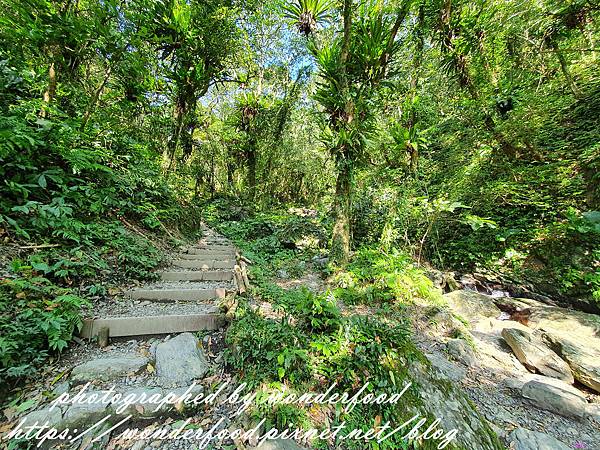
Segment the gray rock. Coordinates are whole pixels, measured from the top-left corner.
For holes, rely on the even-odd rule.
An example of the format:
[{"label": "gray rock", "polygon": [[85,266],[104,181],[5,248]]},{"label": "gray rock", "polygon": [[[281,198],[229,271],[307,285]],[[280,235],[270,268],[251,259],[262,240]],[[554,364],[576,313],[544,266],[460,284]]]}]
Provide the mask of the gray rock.
[{"label": "gray rock", "polygon": [[[497,450],[504,449],[498,438],[485,419],[477,412],[469,399],[452,383],[445,379],[436,372],[430,370],[424,365],[417,361],[412,361],[408,368],[410,378],[414,385],[418,396],[422,402],[422,408],[416,408],[409,403],[403,404],[403,408],[412,414],[419,412],[439,418],[441,422],[438,428],[442,428],[447,432],[453,429],[459,430],[454,440],[448,448],[455,444],[457,448],[466,448],[476,450]],[[431,444],[437,444],[434,440]]]},{"label": "gray rock", "polygon": [[156,349],[156,372],[161,382],[164,386],[168,386],[189,384],[192,380],[203,377],[209,369],[209,365],[205,357],[198,339],[190,333],[184,333],[158,345]]},{"label": "gray rock", "polygon": [[[107,403],[102,403],[100,398],[98,401],[89,403],[77,403],[70,406],[66,411],[63,418],[63,423],[65,427],[74,428],[82,428],[89,425],[92,425],[102,419],[109,414]],[[89,390],[88,394],[92,394],[94,392]]]},{"label": "gray rock", "polygon": [[477,360],[474,352],[470,345],[463,339],[452,339],[447,342],[447,349],[449,354],[457,360],[465,365],[470,367],[476,365]]},{"label": "gray rock", "polygon": [[453,314],[449,311],[444,310],[436,313],[431,319],[430,323],[432,327],[436,329],[440,333],[446,335],[465,335],[469,334],[467,327],[463,323],[453,316]]},{"label": "gray rock", "polygon": [[523,428],[518,428],[511,432],[508,438],[509,444],[512,446],[509,448],[516,450],[570,450],[570,447],[559,441],[553,437],[547,434],[528,430]]},{"label": "gray rock", "polygon": [[283,269],[278,269],[276,273],[277,277],[281,279],[288,279],[289,277],[289,275],[287,271]]},{"label": "gray rock", "polygon": [[[158,394],[162,400],[166,394],[159,388],[148,388],[140,387],[122,393],[122,400],[111,405],[110,406],[111,413],[121,417],[132,415],[133,418],[154,418],[158,417],[163,413],[171,408],[171,405],[165,405],[157,411],[153,411],[159,406],[157,404],[148,402],[147,400],[154,395]],[[129,397],[131,399],[136,398],[137,402],[127,405],[127,407],[123,408],[125,404],[123,400]]]},{"label": "gray rock", "polygon": [[148,362],[147,358],[139,356],[123,356],[121,357],[101,358],[89,361],[74,368],[71,373],[72,380],[82,382],[98,380],[103,381],[110,381],[127,375],[131,373],[138,373],[144,369]]},{"label": "gray rock", "polygon": [[54,407],[51,412],[49,407],[40,410],[34,411],[28,414],[24,417],[25,421],[24,426],[30,426],[35,425],[36,421],[39,425],[43,425],[47,422],[49,427],[52,427],[61,430],[65,427],[62,426],[62,413],[60,408]]},{"label": "gray rock", "polygon": [[534,404],[540,408],[555,412],[567,417],[575,417],[580,418],[586,415],[587,403],[586,399],[583,394],[573,387],[557,379],[539,376],[534,379],[525,383],[521,390],[522,395],[526,398],[531,400]]},{"label": "gray rock", "polygon": [[53,390],[52,391],[52,398],[54,398],[58,397],[63,394],[68,392],[70,387],[68,382],[64,381],[66,382],[62,382],[55,385]]},{"label": "gray rock", "polygon": [[529,370],[533,372],[538,372],[546,376],[559,379],[569,384],[573,383],[574,379],[568,364],[564,361],[555,353],[546,346],[541,339],[526,331],[513,328],[506,328],[502,330],[502,336],[505,340],[521,363]]},{"label": "gray rock", "polygon": [[266,441],[261,445],[255,448],[255,450],[305,450],[304,448],[299,446],[297,443],[292,440],[288,440],[278,439],[279,440]]},{"label": "gray rock", "polygon": [[492,297],[474,291],[466,290],[457,290],[444,295],[443,297],[452,311],[463,319],[467,321],[472,327],[476,327],[478,323],[489,319],[498,317],[502,311],[495,305]]},{"label": "gray rock", "polygon": [[451,381],[458,382],[465,378],[466,370],[462,367],[454,363],[449,361],[445,358],[439,355],[435,354],[426,354],[426,356],[430,362],[432,366],[436,369],[445,377]]},{"label": "gray rock", "polygon": [[586,413],[590,418],[594,420],[600,424],[600,404],[590,404],[588,405],[587,406]]},{"label": "gray rock", "polygon": [[600,347],[588,347],[584,345],[579,345],[569,338],[556,336],[549,333],[545,333],[544,338],[559,354],[568,364],[572,371],[575,378],[584,385],[600,393]]},{"label": "gray rock", "polygon": [[156,356],[156,349],[158,345],[159,341],[158,340],[154,340],[151,344],[149,348],[149,352],[152,358],[155,358]]}]

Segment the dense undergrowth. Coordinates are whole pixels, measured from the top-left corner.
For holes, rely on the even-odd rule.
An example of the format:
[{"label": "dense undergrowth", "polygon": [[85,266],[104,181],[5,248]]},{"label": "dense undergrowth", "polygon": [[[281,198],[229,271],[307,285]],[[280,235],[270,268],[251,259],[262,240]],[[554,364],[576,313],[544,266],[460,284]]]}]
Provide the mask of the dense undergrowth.
[{"label": "dense undergrowth", "polygon": [[429,127],[422,135],[427,144],[422,147],[418,169],[414,176],[408,178],[404,170],[364,171],[358,178],[360,189],[354,204],[355,211],[354,236],[358,243],[391,243],[409,250],[422,262],[427,261],[437,268],[466,273],[477,271],[500,277],[509,282],[531,285],[531,289],[569,302],[575,299],[600,300],[600,216],[598,200],[600,150],[599,146],[598,107],[600,100],[598,85],[591,83],[582,99],[565,94],[559,95],[556,86],[546,86],[546,96],[521,93],[515,100],[514,109],[503,117],[497,116],[502,143],[481,128],[467,126],[482,120],[466,101],[460,120],[443,120],[437,112],[427,111],[422,114]]},{"label": "dense undergrowth", "polygon": [[103,301],[109,298],[111,288],[129,280],[149,278],[162,259],[161,246],[172,244],[198,229],[199,216],[193,206],[184,205],[163,177],[158,163],[149,158],[150,150],[146,144],[120,136],[80,132],[74,122],[42,119],[30,113],[30,105],[24,101],[19,108],[0,111],[0,217],[0,277],[0,381],[4,395],[13,386],[34,373],[49,355],[62,351],[81,324],[82,315],[91,301]]},{"label": "dense undergrowth", "polygon": [[[433,305],[441,305],[440,293],[408,254],[373,246],[359,249],[346,269],[323,261],[326,244],[322,239],[330,223],[317,211],[295,210],[268,214],[254,212],[241,206],[232,206],[230,200],[222,199],[209,205],[204,210],[208,222],[233,241],[253,263],[250,267],[251,289],[248,299],[241,299],[233,322],[227,330],[225,359],[230,368],[240,376],[241,380],[260,393],[258,404],[250,415],[255,421],[267,416],[266,427],[332,428],[345,422],[346,430],[357,429],[366,431],[386,422],[402,423],[422,406],[416,386],[411,387],[404,395],[401,408],[388,405],[360,405],[346,413],[339,407],[280,404],[272,407],[259,400],[275,393],[297,394],[326,391],[330,384],[336,382],[335,392],[355,392],[368,382],[367,392],[391,394],[401,392],[408,378],[407,371],[411,361],[427,362],[411,341],[410,328],[404,308],[418,298]],[[275,281],[285,282],[289,278],[302,279],[312,272],[328,278],[329,289],[308,290],[305,286],[283,289]],[[437,448],[432,442],[413,442],[395,436],[369,448],[380,449]],[[362,449],[365,444],[360,441],[346,441],[343,448]],[[269,303],[272,312],[256,309],[261,302]],[[325,441],[314,441],[311,448],[328,448]],[[353,313],[353,306],[362,306],[367,312]]]}]

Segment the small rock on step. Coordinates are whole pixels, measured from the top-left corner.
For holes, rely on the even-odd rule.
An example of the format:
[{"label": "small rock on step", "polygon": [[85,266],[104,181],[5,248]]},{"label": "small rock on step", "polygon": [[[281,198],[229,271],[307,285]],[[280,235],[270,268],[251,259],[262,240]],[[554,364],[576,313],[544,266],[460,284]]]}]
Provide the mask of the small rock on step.
[{"label": "small rock on step", "polygon": [[209,369],[209,365],[199,343],[198,339],[191,333],[183,333],[165,342],[159,344],[156,349],[156,371],[159,378],[164,386],[181,385],[188,384],[192,380],[203,377]]},{"label": "small rock on step", "polygon": [[125,376],[132,373],[137,374],[145,368],[148,362],[147,358],[140,356],[121,356],[123,357],[101,358],[95,359],[75,367],[71,373],[71,378],[75,381],[84,382],[97,380],[104,381],[108,381]]},{"label": "small rock on step", "polygon": [[518,450],[570,450],[571,448],[548,434],[532,431],[522,428],[517,428],[509,434],[508,441],[511,449]]}]

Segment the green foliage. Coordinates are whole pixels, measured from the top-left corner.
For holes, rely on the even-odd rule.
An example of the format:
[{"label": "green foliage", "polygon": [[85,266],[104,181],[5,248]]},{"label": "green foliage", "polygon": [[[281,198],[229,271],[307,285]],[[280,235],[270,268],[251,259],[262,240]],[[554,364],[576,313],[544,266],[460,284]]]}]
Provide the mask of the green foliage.
[{"label": "green foliage", "polygon": [[423,271],[416,266],[412,258],[407,254],[394,249],[388,252],[378,248],[364,247],[358,250],[354,258],[345,270],[336,274],[333,280],[341,287],[335,291],[335,295],[346,302],[353,304],[393,303],[402,304],[410,303],[416,298],[420,298],[435,304],[441,300],[441,293],[425,275]]},{"label": "green foliage", "polygon": [[79,329],[82,323],[80,319],[80,309],[87,305],[86,301],[69,289],[60,288],[44,277],[37,275],[37,269],[30,266],[17,265],[17,272],[13,278],[5,278],[0,283],[0,355],[0,379],[3,386],[7,388],[17,380],[33,374],[38,366],[43,362],[49,351],[59,352],[65,349],[74,331]]},{"label": "green foliage", "polygon": [[241,312],[241,317],[228,329],[226,341],[228,346],[225,352],[225,359],[235,370],[243,372],[246,380],[250,380],[253,385],[268,380],[278,380],[285,377],[293,381],[301,381],[309,379],[310,373],[306,363],[307,354],[302,349],[306,336],[302,334],[285,319],[278,322],[264,318],[251,311]]}]

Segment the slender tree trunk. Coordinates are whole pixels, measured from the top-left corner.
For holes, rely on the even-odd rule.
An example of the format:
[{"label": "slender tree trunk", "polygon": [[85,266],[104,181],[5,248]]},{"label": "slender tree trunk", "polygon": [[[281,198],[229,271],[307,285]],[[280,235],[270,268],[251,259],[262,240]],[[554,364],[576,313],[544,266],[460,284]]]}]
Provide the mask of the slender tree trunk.
[{"label": "slender tree trunk", "polygon": [[571,74],[566,60],[555,39],[551,38],[549,40],[549,44],[556,54],[558,58],[561,68],[561,70],[567,82],[568,87],[576,98],[581,98],[581,93],[574,80]]},{"label": "slender tree trunk", "polygon": [[103,90],[107,83],[111,73],[111,67],[109,66],[105,72],[105,76],[104,76],[103,80],[99,86],[95,91],[93,96],[88,105],[84,114],[80,128],[81,132],[84,130],[91,116],[92,112],[95,108],[101,94]]},{"label": "slender tree trunk", "polygon": [[[349,261],[351,244],[350,218],[351,212],[351,174],[352,158],[349,149],[342,149],[344,157],[338,165],[338,170],[336,182],[336,190],[334,200],[334,210],[335,222],[333,230],[331,246],[331,256],[334,261],[343,265]],[[343,9],[343,33],[340,57],[340,93],[346,100],[343,117],[338,123],[338,132],[350,125],[354,120],[354,104],[349,94],[349,83],[346,66],[348,61],[352,26],[352,0],[344,0]]]},{"label": "slender tree trunk", "polygon": [[[40,113],[40,116],[43,118],[47,117],[48,112],[48,108],[54,99],[56,94],[57,84],[57,78],[56,74],[55,63],[53,59],[49,66],[48,75],[48,86],[46,90],[43,95],[43,102],[44,104]],[[54,57],[51,52],[50,57],[52,58]]]},{"label": "slender tree trunk", "polygon": [[180,140],[183,127],[185,112],[185,102],[183,98],[178,98],[173,113],[173,126],[170,140],[168,144],[167,156],[168,162],[166,173],[170,172],[173,167],[177,148]]},{"label": "slender tree trunk", "polygon": [[252,138],[248,144],[247,157],[248,170],[247,175],[247,182],[249,189],[249,196],[250,200],[254,201],[256,194],[256,168],[257,162],[256,141]]},{"label": "slender tree trunk", "polygon": [[334,201],[335,203],[335,222],[333,230],[331,249],[331,255],[333,260],[341,264],[346,264],[349,260],[351,244],[351,230],[350,226],[351,210],[351,177],[352,179],[351,167],[347,164],[342,164],[338,171]]}]

